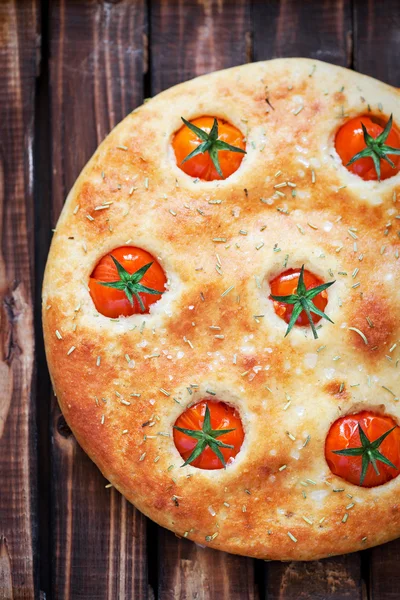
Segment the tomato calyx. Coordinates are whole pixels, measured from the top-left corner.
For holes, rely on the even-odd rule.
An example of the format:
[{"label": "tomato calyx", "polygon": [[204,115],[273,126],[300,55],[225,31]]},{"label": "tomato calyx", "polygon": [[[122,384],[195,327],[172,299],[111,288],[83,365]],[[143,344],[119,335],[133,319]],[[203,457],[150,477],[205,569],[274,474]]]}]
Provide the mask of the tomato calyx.
[{"label": "tomato calyx", "polygon": [[379,181],[381,181],[381,170],[380,159],[385,160],[394,170],[396,166],[393,162],[387,155],[389,154],[396,155],[400,155],[400,148],[394,148],[385,144],[385,142],[388,137],[392,127],[392,115],[391,115],[383,131],[375,138],[369,134],[365,125],[361,122],[366,148],[354,155],[345,167],[351,166],[357,160],[368,157],[372,158],[377,176]]},{"label": "tomato calyx", "polygon": [[201,430],[194,430],[173,426],[176,430],[198,440],[198,441],[193,451],[183,464],[181,466],[185,466],[191,463],[202,454],[202,453],[208,446],[213,451],[220,460],[225,469],[226,467],[226,463],[223,455],[220,450],[220,447],[234,449],[233,445],[226,444],[215,438],[234,431],[236,429],[214,430],[211,427],[211,420],[209,407],[206,405],[204,418]]},{"label": "tomato calyx", "polygon": [[304,264],[303,264],[300,271],[296,293],[283,296],[275,295],[270,294],[272,299],[281,303],[293,305],[293,311],[285,334],[285,338],[290,333],[300,314],[304,311],[306,314],[310,324],[313,334],[315,340],[318,336],[311,313],[313,313],[333,323],[333,321],[322,311],[318,309],[312,301],[314,297],[321,293],[335,283],[335,281],[325,283],[313,288],[307,290],[304,280]]},{"label": "tomato calyx", "polygon": [[132,274],[127,271],[111,253],[110,256],[114,263],[119,276],[119,280],[108,282],[98,281],[99,284],[103,286],[116,289],[124,292],[130,303],[133,307],[133,295],[136,298],[140,306],[141,311],[145,312],[145,306],[139,293],[145,293],[155,295],[159,295],[165,293],[142,285],[141,286],[140,282],[146,273],[154,263],[152,262],[146,264]]},{"label": "tomato calyx", "polygon": [[377,464],[378,461],[383,463],[388,466],[397,470],[397,467],[386,457],[379,451],[379,447],[389,434],[397,428],[397,424],[387,431],[374,441],[371,442],[362,428],[360,423],[358,423],[358,429],[361,443],[360,447],[349,448],[341,450],[336,450],[332,452],[335,454],[345,456],[362,456],[362,467],[360,479],[360,485],[362,485],[366,476],[369,464],[372,464],[374,470],[377,475],[380,475]]},{"label": "tomato calyx", "polygon": [[184,124],[186,126],[202,140],[202,143],[185,157],[181,164],[200,154],[208,153],[217,171],[221,178],[224,178],[219,161],[218,154],[219,150],[227,150],[233,152],[246,154],[246,151],[240,148],[218,139],[218,122],[215,117],[214,120],[213,125],[209,133],[200,128],[181,117]]}]

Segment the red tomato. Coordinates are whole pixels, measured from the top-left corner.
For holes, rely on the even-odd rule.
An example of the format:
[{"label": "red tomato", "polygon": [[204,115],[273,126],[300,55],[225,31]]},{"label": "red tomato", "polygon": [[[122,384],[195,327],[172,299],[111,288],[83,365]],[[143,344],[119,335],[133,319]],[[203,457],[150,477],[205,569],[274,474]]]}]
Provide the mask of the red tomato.
[{"label": "red tomato", "polygon": [[[378,179],[372,158],[367,157],[356,160],[352,165],[346,166],[351,159],[358,153],[366,148],[361,122],[363,123],[370,135],[375,138],[383,131],[384,127],[373,121],[368,115],[351,119],[342,126],[336,134],[335,147],[343,163],[349,171],[358,175],[365,180],[376,180]],[[387,154],[389,158],[395,165],[394,169],[384,160],[380,159],[381,173],[381,180],[390,178],[400,171],[400,156]],[[385,142],[386,145],[396,148],[400,148],[400,130],[393,124],[389,134]]]},{"label": "red tomato", "polygon": [[165,290],[166,278],[165,273],[160,265],[151,254],[144,250],[133,246],[126,246],[117,248],[102,258],[93,271],[89,280],[89,286],[90,294],[98,312],[110,318],[116,318],[120,316],[128,316],[138,313],[148,313],[151,305],[161,298],[161,294],[157,295],[143,292],[139,293],[146,310],[142,311],[138,301],[133,295],[133,306],[124,291],[104,286],[99,282],[114,282],[120,279],[116,266],[111,257],[112,255],[128,273],[133,274],[146,264],[154,262],[140,281],[141,285],[161,292]]},{"label": "red tomato", "polygon": [[[234,431],[222,435],[216,439],[226,444],[234,446],[231,448],[220,448],[222,454],[226,462],[237,455],[242,445],[244,438],[244,433],[241,420],[236,410],[232,407],[222,402],[209,399],[205,399],[189,408],[178,417],[175,426],[196,431],[202,431],[206,407],[207,405],[210,411],[211,427],[214,430],[234,429]],[[203,469],[211,470],[224,468],[222,462],[210,447],[206,447],[200,456],[190,463],[192,466]],[[198,442],[198,440],[175,429],[173,431],[175,444],[182,458],[186,461],[192,453]]]},{"label": "red tomato", "polygon": [[[325,449],[325,456],[330,469],[336,475],[355,485],[360,485],[361,478],[362,456],[347,456],[335,454],[334,451],[358,447],[362,447],[358,426],[359,422],[370,443],[374,441],[386,432],[397,425],[392,417],[385,415],[381,415],[368,411],[363,411],[357,414],[344,416],[333,423],[326,438]],[[396,477],[399,473],[400,465],[400,428],[396,427],[383,441],[378,449],[381,454],[392,462],[396,468],[391,467],[379,461],[376,462],[380,475],[376,474],[372,464],[369,464],[364,481],[361,485],[365,487],[372,487],[381,485]]]},{"label": "red tomato", "polygon": [[[296,293],[300,273],[300,269],[289,269],[273,279],[270,283],[271,291],[272,295],[280,296],[290,295]],[[275,310],[276,314],[289,323],[293,310],[293,306],[285,303],[273,300]],[[304,270],[304,283],[307,289],[311,289],[323,284],[322,280],[309,271]],[[328,302],[328,295],[326,289],[312,299],[313,302],[317,308],[323,312]],[[305,326],[309,325],[309,321],[305,311],[302,311],[297,319],[296,324],[301,326]],[[312,317],[314,324],[318,323],[322,317],[313,313]]]},{"label": "red tomato", "polygon": [[[177,164],[184,172],[193,177],[208,181],[221,179],[208,152],[196,156],[182,164],[182,161],[197,147],[204,142],[200,138],[185,125],[175,134],[172,144],[175,152]],[[245,150],[245,144],[242,133],[235,127],[229,123],[221,119],[217,119],[218,125],[218,139],[231,145]],[[243,158],[244,154],[226,150],[220,150],[218,153],[219,162],[224,178],[228,177],[238,169]],[[191,121],[192,124],[208,133],[210,132],[214,122],[214,117],[204,116]]]}]

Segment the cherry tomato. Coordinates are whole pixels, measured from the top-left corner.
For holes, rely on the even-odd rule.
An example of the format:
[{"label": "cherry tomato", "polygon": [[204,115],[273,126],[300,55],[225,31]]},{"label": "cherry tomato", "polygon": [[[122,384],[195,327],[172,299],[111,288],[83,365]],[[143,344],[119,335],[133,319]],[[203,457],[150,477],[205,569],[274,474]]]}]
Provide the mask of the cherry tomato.
[{"label": "cherry tomato", "polygon": [[133,304],[131,304],[125,292],[114,288],[102,286],[100,282],[114,282],[120,279],[117,268],[111,257],[112,255],[129,274],[133,274],[146,264],[154,262],[141,279],[140,284],[151,289],[163,292],[166,284],[166,276],[161,266],[150,253],[142,249],[130,245],[117,248],[102,258],[93,271],[89,280],[89,286],[90,294],[98,312],[110,318],[116,318],[120,316],[128,316],[138,313],[148,313],[150,306],[161,298],[161,294],[157,295],[141,292],[140,294],[145,310],[142,310],[137,298],[133,295]]},{"label": "cherry tomato", "polygon": [[[400,465],[400,429],[391,416],[376,414],[370,411],[363,411],[357,414],[347,415],[334,422],[329,431],[325,445],[325,456],[330,469],[336,475],[353,484],[365,487],[372,487],[381,485],[396,477],[399,473]],[[373,442],[392,428],[396,427],[382,442],[378,448],[379,452],[391,462],[396,468],[391,467],[377,460],[376,465],[380,475],[375,472],[373,465],[369,463],[364,481],[360,484],[362,469],[362,456],[350,456],[334,454],[335,451],[361,447],[362,443],[358,426],[359,422],[370,443]]]},{"label": "cherry tomato", "polygon": [[[211,429],[218,430],[234,429],[234,431],[222,435],[216,439],[226,444],[234,446],[231,448],[225,448],[221,447],[220,450],[226,462],[237,455],[242,445],[244,438],[244,433],[241,420],[236,410],[223,402],[209,399],[205,399],[184,411],[177,419],[175,426],[195,431],[202,431],[206,409],[207,405],[210,411]],[[200,455],[194,460],[190,464],[195,467],[208,470],[221,469],[223,465],[220,459],[208,445]],[[189,458],[194,449],[198,443],[198,439],[194,438],[175,429],[174,430],[174,442],[180,454],[185,461]]]},{"label": "cherry tomato", "polygon": [[[346,166],[351,159],[358,153],[366,148],[361,122],[363,123],[370,135],[375,139],[385,128],[367,116],[353,118],[346,122],[339,130],[336,135],[335,146],[338,153],[344,165]],[[371,157],[366,157],[357,160],[351,165],[346,167],[351,172],[358,175],[365,180],[378,180],[377,174]],[[380,159],[381,173],[381,180],[390,178],[400,171],[400,156],[387,154],[389,158],[395,165],[394,169],[384,160]],[[400,148],[400,130],[393,124],[385,143],[387,145],[396,148]]]},{"label": "cherry tomato", "polygon": [[[175,152],[177,164],[184,172],[193,177],[208,181],[221,179],[208,152],[195,156],[182,164],[182,161],[197,147],[203,142],[200,138],[185,125],[175,134],[172,144]],[[218,125],[218,139],[238,148],[245,149],[245,144],[242,133],[235,127],[229,123],[221,119],[217,119]],[[243,158],[244,154],[221,149],[218,153],[218,157],[220,165],[224,178],[228,177],[238,169]],[[209,133],[213,125],[214,117],[204,116],[191,121],[192,124]]]},{"label": "cherry tomato", "polygon": [[[284,296],[296,293],[299,277],[300,269],[289,269],[280,274],[270,282],[271,291],[272,295],[279,296]],[[288,323],[289,323],[293,310],[293,305],[273,300],[275,313]],[[311,289],[320,285],[324,282],[310,271],[304,270],[304,283],[307,289]],[[328,302],[328,295],[325,290],[313,298],[313,302],[316,307],[323,312]],[[305,326],[309,325],[309,321],[305,311],[302,311],[297,319],[296,324],[300,326]],[[318,323],[321,318],[319,315],[311,314],[314,324]]]}]

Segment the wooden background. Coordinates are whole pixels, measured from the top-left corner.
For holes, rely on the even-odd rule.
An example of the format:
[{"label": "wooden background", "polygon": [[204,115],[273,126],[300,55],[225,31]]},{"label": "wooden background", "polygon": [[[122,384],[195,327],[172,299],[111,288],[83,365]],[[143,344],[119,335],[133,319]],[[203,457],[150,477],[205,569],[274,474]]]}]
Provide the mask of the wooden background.
[{"label": "wooden background", "polygon": [[150,523],[107,484],[98,471],[78,447],[53,398],[44,356],[40,319],[40,286],[51,236],[65,197],[82,167],[112,127],[147,97],[195,75],[251,61],[283,56],[307,56],[346,66],[400,86],[400,6],[398,0],[149,0],[51,0],[0,0],[0,537],[0,599],[71,599],[75,600],[174,599],[284,600],[311,599],[392,600],[400,598],[400,541],[360,553],[307,564],[262,562],[203,549]]}]

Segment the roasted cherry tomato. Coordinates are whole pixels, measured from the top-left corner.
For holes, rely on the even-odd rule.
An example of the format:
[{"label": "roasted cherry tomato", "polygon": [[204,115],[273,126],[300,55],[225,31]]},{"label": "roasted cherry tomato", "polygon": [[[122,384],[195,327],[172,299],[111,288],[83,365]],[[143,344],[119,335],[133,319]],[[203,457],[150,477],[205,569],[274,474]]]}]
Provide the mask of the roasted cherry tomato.
[{"label": "roasted cherry tomato", "polygon": [[[335,143],[336,149],[344,165],[348,170],[366,180],[388,179],[400,171],[400,130],[393,124],[390,118],[387,124],[380,124],[371,117],[365,115],[360,117],[352,118],[341,127],[337,133]],[[376,138],[385,131],[384,139],[380,144]],[[367,140],[361,124],[365,126],[367,133],[373,139]],[[349,164],[360,152],[366,155],[359,158]],[[398,154],[393,154],[388,148],[396,149]],[[389,164],[387,159],[394,164]],[[388,157],[383,160],[382,156]]]},{"label": "roasted cherry tomato", "polygon": [[117,248],[102,258],[93,271],[89,280],[89,288],[92,299],[99,313],[111,318],[116,318],[120,316],[128,316],[138,313],[148,313],[151,305],[161,298],[161,294],[165,291],[166,277],[161,265],[145,250],[131,246],[125,246]]},{"label": "roasted cherry tomato", "polygon": [[[177,164],[184,172],[193,177],[208,181],[225,178],[229,176],[239,168],[245,152],[245,144],[242,133],[235,127],[226,121],[208,116],[204,116],[185,123],[175,135],[172,143],[176,158]],[[187,157],[201,146],[205,152],[200,152],[191,158]],[[189,126],[193,126],[193,131]],[[196,133],[196,129],[201,130]]]},{"label": "roasted cherry tomato", "polygon": [[[296,293],[299,281],[301,269],[289,269],[275,277],[270,283],[271,296],[290,296]],[[293,311],[293,304],[273,300],[275,313],[289,324]],[[304,285],[308,291],[323,284],[322,280],[308,270],[304,270]],[[325,289],[311,299],[316,307],[323,313],[328,302],[328,295]],[[305,311],[302,311],[296,321],[296,325],[304,326],[309,325],[310,322]],[[320,322],[321,316],[312,313],[312,319],[314,324]]]},{"label": "roasted cherry tomato", "polygon": [[367,411],[363,411],[356,414],[344,416],[334,422],[329,431],[325,445],[325,456],[330,469],[336,475],[353,484],[365,487],[372,487],[381,485],[396,477],[399,473],[400,465],[400,429],[392,417]]},{"label": "roasted cherry tomato", "polygon": [[190,464],[195,467],[208,470],[220,469],[224,467],[228,461],[237,455],[243,443],[244,433],[240,417],[234,408],[222,402],[209,399],[205,399],[184,411],[178,418],[175,424],[173,433],[175,445],[186,464]]}]

